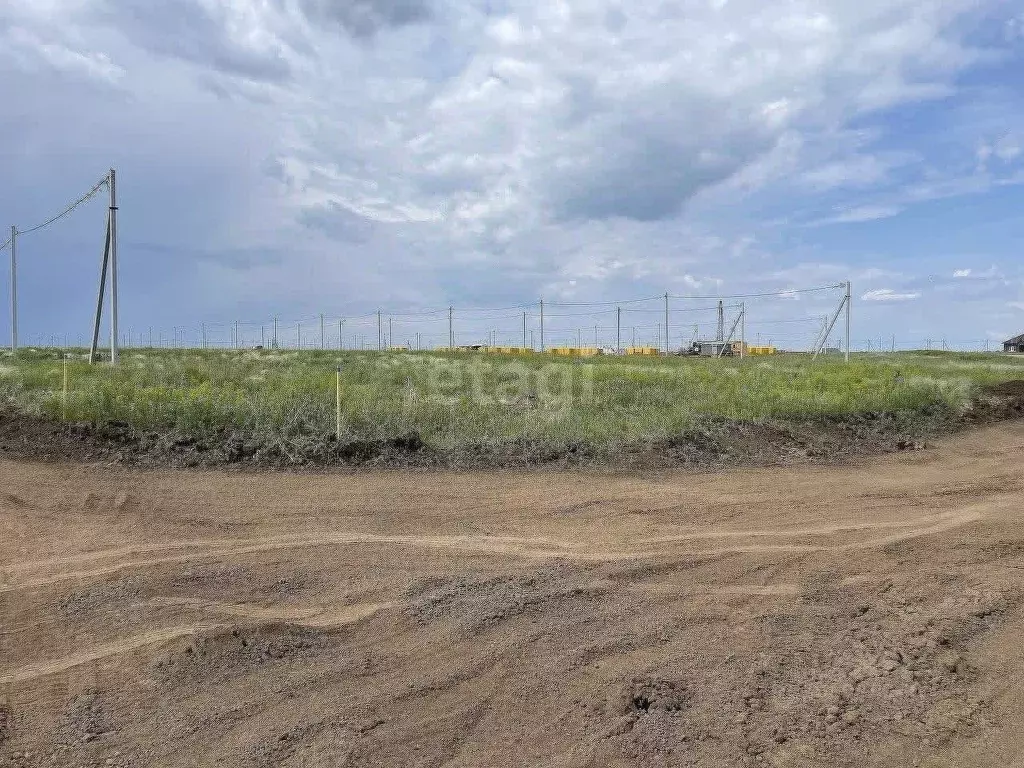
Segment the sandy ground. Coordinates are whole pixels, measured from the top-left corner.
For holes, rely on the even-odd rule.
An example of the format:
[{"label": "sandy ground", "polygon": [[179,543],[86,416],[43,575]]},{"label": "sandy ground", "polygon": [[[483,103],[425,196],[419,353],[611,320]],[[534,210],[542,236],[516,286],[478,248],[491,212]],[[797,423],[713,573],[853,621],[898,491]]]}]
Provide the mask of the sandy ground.
[{"label": "sandy ground", "polygon": [[441,766],[1024,765],[1024,605],[1024,422],[1015,422],[961,435],[930,450],[896,455],[848,467],[658,474],[359,472],[320,475],[139,470],[0,461],[0,766]]}]

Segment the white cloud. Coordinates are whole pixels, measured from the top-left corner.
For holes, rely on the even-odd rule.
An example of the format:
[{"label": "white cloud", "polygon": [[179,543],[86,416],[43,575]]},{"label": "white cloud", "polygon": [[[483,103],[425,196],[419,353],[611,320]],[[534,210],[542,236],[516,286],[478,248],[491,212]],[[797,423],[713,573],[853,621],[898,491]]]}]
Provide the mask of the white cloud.
[{"label": "white cloud", "polygon": [[1003,279],[1003,275],[1000,269],[996,265],[992,265],[988,268],[983,270],[979,270],[972,268],[964,268],[953,270],[953,277],[959,279],[964,279],[969,278],[973,280],[982,280]]},{"label": "white cloud", "polygon": [[79,77],[114,84],[125,74],[123,68],[113,63],[105,52],[77,48],[68,41],[62,40],[59,34],[42,34],[31,27],[12,24],[5,36],[5,45],[0,48],[0,57],[6,57],[19,69],[30,72],[45,66],[64,75]]},{"label": "white cloud", "polygon": [[870,301],[885,302],[914,300],[919,298],[921,294],[918,292],[897,292],[891,289],[876,289],[868,291],[861,296],[861,300]]},{"label": "white cloud", "polygon": [[877,280],[881,278],[898,278],[902,277],[901,273],[888,269],[884,269],[877,267],[870,267],[856,274],[853,280],[860,281],[870,281]]},{"label": "white cloud", "polygon": [[858,223],[888,218],[898,215],[903,210],[900,206],[888,205],[862,205],[844,210],[831,217],[825,218],[815,223],[820,224]]}]

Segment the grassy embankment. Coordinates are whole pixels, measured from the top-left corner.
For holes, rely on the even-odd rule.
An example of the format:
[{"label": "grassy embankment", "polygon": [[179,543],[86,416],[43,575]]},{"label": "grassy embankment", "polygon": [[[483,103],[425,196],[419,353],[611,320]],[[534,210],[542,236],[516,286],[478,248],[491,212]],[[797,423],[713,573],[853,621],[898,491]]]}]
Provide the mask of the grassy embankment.
[{"label": "grassy embankment", "polygon": [[910,353],[856,356],[848,366],[839,359],[813,361],[802,355],[723,360],[684,358],[601,358],[573,360],[538,354],[520,357],[479,354],[261,351],[127,350],[119,367],[89,365],[80,352],[68,363],[69,395],[64,401],[61,351],[25,349],[16,357],[0,355],[0,402],[28,413],[75,421],[121,420],[140,428],[209,432],[223,426],[259,435],[329,434],[335,432],[335,368],[342,364],[342,438],[382,439],[417,431],[426,443],[443,449],[471,442],[523,439],[584,442],[597,446],[677,434],[708,416],[750,420],[877,412],[915,411],[934,403],[957,408],[967,403],[977,386],[1024,377],[1024,359],[994,354]]}]

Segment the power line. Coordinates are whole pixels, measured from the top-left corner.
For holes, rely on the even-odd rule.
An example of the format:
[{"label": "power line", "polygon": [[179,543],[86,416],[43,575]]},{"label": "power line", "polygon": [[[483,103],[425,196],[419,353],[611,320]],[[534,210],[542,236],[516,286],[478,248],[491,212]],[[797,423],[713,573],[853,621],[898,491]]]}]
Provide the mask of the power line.
[{"label": "power line", "polygon": [[750,298],[776,296],[785,296],[793,294],[816,292],[845,288],[845,283],[801,289],[789,289],[767,292],[739,294],[707,295],[700,296],[696,295],[674,295],[670,294],[668,298],[695,300],[704,300],[738,298]]},{"label": "power line", "polygon": [[606,301],[574,302],[545,302],[550,306],[613,306],[623,304],[640,303],[657,300],[663,300],[664,294],[656,296],[628,300]]},{"label": "power line", "polygon": [[46,227],[67,215],[97,194],[103,187],[109,183],[109,175],[104,177],[84,195],[59,213],[42,223],[30,228],[16,231],[18,235],[30,234]]}]

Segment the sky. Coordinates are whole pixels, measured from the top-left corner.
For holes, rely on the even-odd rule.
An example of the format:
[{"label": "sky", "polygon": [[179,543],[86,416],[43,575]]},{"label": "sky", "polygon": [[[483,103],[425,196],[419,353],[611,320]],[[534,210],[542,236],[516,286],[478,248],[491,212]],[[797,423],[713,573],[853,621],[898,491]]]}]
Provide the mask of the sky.
[{"label": "sky", "polygon": [[[901,346],[999,342],[1024,330],[1024,3],[1014,0],[667,0],[663,2],[468,0],[0,0],[0,227],[32,228],[85,193],[112,167],[117,168],[121,332],[196,340],[204,324],[212,343],[226,343],[237,319],[246,344],[267,333],[275,315],[295,338],[318,338],[320,313],[337,340],[344,317],[351,343],[377,344],[376,310],[400,325],[391,340],[445,344],[448,313],[415,314],[454,305],[461,342],[522,339],[522,311],[537,332],[540,298],[547,302],[548,344],[594,336],[606,344],[618,302],[670,293],[672,343],[706,335],[715,322],[714,301],[696,297],[779,292],[745,302],[747,336],[794,346],[810,344],[843,291],[791,292],[851,281],[854,349],[896,341]],[[107,203],[104,190],[54,225],[18,238],[19,327],[23,343],[85,339],[94,313]],[[662,300],[624,305],[623,335],[660,339]],[[0,339],[10,339],[10,319],[0,314]],[[4,267],[0,283],[5,303],[11,281]]]}]

